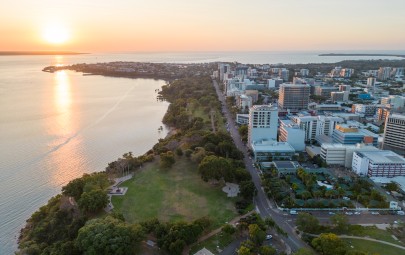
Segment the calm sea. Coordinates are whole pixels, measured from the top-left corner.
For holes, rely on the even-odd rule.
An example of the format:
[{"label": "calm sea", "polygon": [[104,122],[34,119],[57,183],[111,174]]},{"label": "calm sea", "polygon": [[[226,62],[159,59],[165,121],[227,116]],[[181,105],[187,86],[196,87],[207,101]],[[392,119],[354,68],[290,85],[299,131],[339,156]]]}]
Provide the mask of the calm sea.
[{"label": "calm sea", "polygon": [[119,61],[173,62],[182,63],[224,61],[236,61],[244,63],[331,63],[346,59],[373,59],[377,57],[318,57],[319,52],[219,52],[165,53],[123,53],[95,54],[68,56],[0,56],[0,254],[14,254],[18,233],[27,218],[50,198],[60,192],[61,187],[71,180],[85,173],[104,170],[107,164],[126,152],[131,151],[136,155],[141,155],[151,148],[158,140],[166,135],[167,131],[158,131],[163,116],[169,105],[164,102],[157,102],[155,90],[160,88],[165,82],[161,80],[112,78],[99,76],[83,76],[79,73],[69,72],[45,73],[41,71],[44,66],[60,64],[89,63]]}]

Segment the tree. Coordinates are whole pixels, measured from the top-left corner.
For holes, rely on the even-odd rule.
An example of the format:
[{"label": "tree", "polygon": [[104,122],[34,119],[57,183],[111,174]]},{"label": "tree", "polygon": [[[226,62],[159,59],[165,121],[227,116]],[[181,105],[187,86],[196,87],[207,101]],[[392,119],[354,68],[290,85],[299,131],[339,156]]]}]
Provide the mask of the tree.
[{"label": "tree", "polygon": [[107,206],[109,200],[107,195],[105,191],[101,190],[93,190],[89,192],[84,192],[78,202],[79,208],[84,211],[82,212],[89,213],[94,213],[99,211]]},{"label": "tree", "polygon": [[160,166],[163,168],[171,168],[175,161],[174,155],[172,151],[167,151],[169,152],[161,153],[160,156]]},{"label": "tree", "polygon": [[200,172],[202,178],[206,181],[215,179],[216,180],[224,179],[228,181],[232,180],[231,166],[229,162],[229,161],[224,158],[211,155],[212,156],[207,156],[203,159],[199,165],[199,174]]},{"label": "tree", "polygon": [[237,250],[237,254],[240,255],[250,255],[251,253],[250,249],[244,246],[242,246]]},{"label": "tree", "polygon": [[334,214],[330,219],[335,228],[338,232],[342,233],[348,230],[348,226],[349,226],[347,217],[345,215],[341,214]]},{"label": "tree", "polygon": [[398,191],[399,187],[399,186],[398,184],[394,182],[391,182],[387,184],[386,183],[385,188],[389,191]]},{"label": "tree", "polygon": [[259,245],[262,244],[265,239],[266,233],[256,224],[250,224],[248,228],[249,228],[249,236],[251,240],[255,243]]},{"label": "tree", "polygon": [[225,224],[222,228],[222,230],[225,234],[226,233],[230,235],[232,235],[236,232],[236,228],[229,224]]},{"label": "tree", "polygon": [[347,248],[343,240],[342,240],[336,235],[332,233],[322,233],[320,236],[312,240],[311,244],[315,249],[315,250],[319,252],[323,255],[345,255]]},{"label": "tree", "polygon": [[320,228],[319,221],[317,218],[312,215],[308,213],[299,213],[297,219],[296,223],[299,230],[300,230],[307,233],[316,233],[319,229]]},{"label": "tree", "polygon": [[274,255],[276,254],[276,250],[273,247],[269,246],[261,246],[259,249],[259,254],[262,255]]},{"label": "tree", "polygon": [[246,181],[242,181],[240,184],[240,194],[243,198],[248,200],[252,199],[256,191],[256,189],[254,183],[250,180]]},{"label": "tree", "polygon": [[128,254],[133,254],[133,247],[143,238],[143,234],[140,229],[136,229],[119,220],[109,216],[105,218],[101,219],[100,218],[91,220],[86,223],[86,225],[81,228],[75,242],[77,246],[83,254],[95,254],[99,255],[108,254],[115,254],[119,255]]}]

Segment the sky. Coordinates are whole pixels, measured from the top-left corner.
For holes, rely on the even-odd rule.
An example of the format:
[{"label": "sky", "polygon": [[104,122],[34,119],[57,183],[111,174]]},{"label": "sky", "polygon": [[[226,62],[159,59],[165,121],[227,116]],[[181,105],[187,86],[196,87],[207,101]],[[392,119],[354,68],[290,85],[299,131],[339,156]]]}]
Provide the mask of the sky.
[{"label": "sky", "polygon": [[272,51],[295,50],[405,50],[405,0],[249,0],[126,0],[0,0],[0,51],[35,50],[66,50],[96,52],[131,51]]}]

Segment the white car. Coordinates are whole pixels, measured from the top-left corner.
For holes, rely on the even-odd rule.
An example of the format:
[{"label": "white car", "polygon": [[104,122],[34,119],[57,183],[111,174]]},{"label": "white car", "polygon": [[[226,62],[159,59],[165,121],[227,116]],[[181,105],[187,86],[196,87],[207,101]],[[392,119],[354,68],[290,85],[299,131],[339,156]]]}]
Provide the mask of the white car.
[{"label": "white car", "polygon": [[273,236],[271,235],[266,235],[266,240],[268,240],[272,239]]},{"label": "white car", "polygon": [[371,212],[372,215],[379,215],[381,213],[377,212]]},{"label": "white car", "polygon": [[358,212],[353,213],[356,215],[360,215],[362,213]]},{"label": "white car", "polygon": [[351,212],[345,212],[346,215],[353,215],[353,213]]},{"label": "white car", "polygon": [[335,215],[335,213],[334,212],[330,212],[327,214],[331,215]]}]

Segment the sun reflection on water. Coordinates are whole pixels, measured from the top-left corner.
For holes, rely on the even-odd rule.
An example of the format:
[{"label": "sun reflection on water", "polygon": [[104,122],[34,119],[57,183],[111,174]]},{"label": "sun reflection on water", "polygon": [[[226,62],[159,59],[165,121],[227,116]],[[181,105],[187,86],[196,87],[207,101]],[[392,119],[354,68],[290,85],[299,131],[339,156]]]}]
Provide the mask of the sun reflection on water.
[{"label": "sun reflection on water", "polygon": [[77,177],[82,174],[80,173],[84,163],[84,159],[82,151],[82,139],[77,135],[78,131],[78,124],[74,112],[74,106],[72,100],[73,95],[72,86],[68,73],[62,70],[54,73],[53,94],[53,106],[56,116],[53,123],[49,123],[54,139],[49,145],[49,146],[52,151],[49,156],[47,162],[53,171],[51,174],[52,183],[56,185],[66,184],[70,180]]}]

